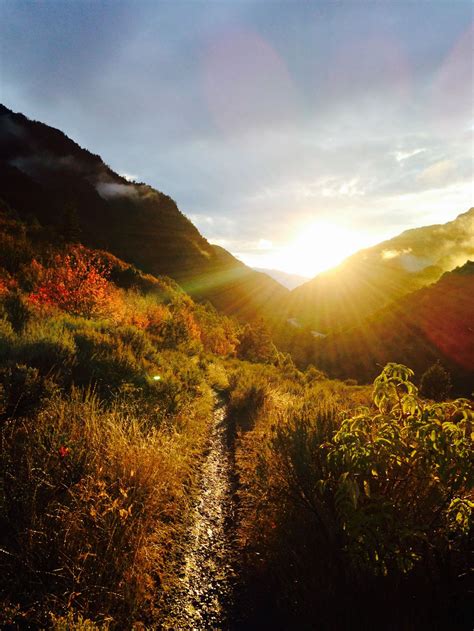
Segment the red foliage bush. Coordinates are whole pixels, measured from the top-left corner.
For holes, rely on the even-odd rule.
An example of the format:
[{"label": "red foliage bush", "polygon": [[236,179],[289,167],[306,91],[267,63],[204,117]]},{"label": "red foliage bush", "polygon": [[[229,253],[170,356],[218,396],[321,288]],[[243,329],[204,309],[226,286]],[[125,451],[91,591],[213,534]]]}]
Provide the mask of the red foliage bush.
[{"label": "red foliage bush", "polygon": [[108,315],[112,313],[117,299],[117,293],[114,286],[109,282],[108,278],[110,271],[108,265],[95,254],[78,245],[69,249],[66,254],[58,254],[54,256],[51,266],[45,267],[34,261],[35,270],[38,280],[36,286],[28,298],[33,305],[45,308],[55,307],[75,315],[90,317]]}]

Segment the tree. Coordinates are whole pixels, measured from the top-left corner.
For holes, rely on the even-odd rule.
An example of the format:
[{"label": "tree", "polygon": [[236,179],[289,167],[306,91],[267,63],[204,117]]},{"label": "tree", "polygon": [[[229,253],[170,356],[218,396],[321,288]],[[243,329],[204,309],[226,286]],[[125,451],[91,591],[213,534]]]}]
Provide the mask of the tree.
[{"label": "tree", "polygon": [[448,396],[451,390],[451,380],[449,372],[438,361],[426,370],[424,374],[422,375],[420,385],[420,392],[425,397],[437,401],[445,400]]},{"label": "tree", "polygon": [[239,336],[238,358],[254,362],[271,363],[277,360],[278,353],[273,343],[269,332],[263,321],[251,324],[246,324]]},{"label": "tree", "polygon": [[78,243],[80,240],[82,230],[81,229],[78,212],[72,204],[67,204],[61,217],[59,229],[61,235],[67,243]]}]

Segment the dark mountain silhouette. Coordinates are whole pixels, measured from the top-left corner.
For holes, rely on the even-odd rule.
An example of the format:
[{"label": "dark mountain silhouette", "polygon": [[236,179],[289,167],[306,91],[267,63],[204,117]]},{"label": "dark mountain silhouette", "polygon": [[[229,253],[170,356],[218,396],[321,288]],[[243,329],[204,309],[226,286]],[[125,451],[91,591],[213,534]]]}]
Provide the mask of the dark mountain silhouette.
[{"label": "dark mountain silhouette", "polygon": [[132,183],[114,172],[98,156],[82,148],[60,131],[39,122],[33,121],[0,105],[0,197],[24,219],[36,220],[67,240],[73,234],[88,246],[106,250],[152,274],[170,276],[195,298],[210,300],[220,310],[247,319],[273,312],[276,304],[284,300],[289,292],[274,280],[249,268],[223,249],[211,245],[177,207],[176,203],[168,196],[143,183]]},{"label": "dark mountain silhouette", "polygon": [[408,230],[396,237],[354,254],[337,267],[322,274],[292,291],[289,302],[289,311],[285,313],[285,317],[295,317],[306,327],[325,333],[336,331],[362,324],[366,317],[397,299],[439,279],[443,273],[474,258],[474,208],[445,224],[429,226]]},{"label": "dark mountain silhouette", "polygon": [[438,360],[451,372],[458,391],[470,394],[474,386],[474,262],[469,261],[465,265],[445,274],[435,283],[404,297],[367,318],[363,323],[339,333],[333,334],[314,342],[312,361],[319,367],[327,371],[330,376],[346,378],[352,377],[364,382],[372,380],[386,363],[391,361],[404,363],[414,369],[419,379],[426,369]]}]

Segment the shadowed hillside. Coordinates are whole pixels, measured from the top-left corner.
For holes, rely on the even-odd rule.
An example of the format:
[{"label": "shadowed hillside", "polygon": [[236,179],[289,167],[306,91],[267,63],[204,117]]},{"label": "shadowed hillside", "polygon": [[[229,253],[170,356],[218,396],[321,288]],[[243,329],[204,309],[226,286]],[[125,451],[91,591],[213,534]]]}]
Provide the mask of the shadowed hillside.
[{"label": "shadowed hillside", "polygon": [[468,262],[463,266],[443,275],[440,280],[405,297],[368,318],[361,324],[338,334],[331,335],[315,344],[314,362],[332,376],[343,377],[352,377],[366,381],[372,380],[389,358],[409,364],[419,376],[438,359],[451,371],[457,388],[467,394],[471,393],[474,381],[474,262]]},{"label": "shadowed hillside", "polygon": [[272,308],[275,300],[285,298],[287,290],[266,275],[255,272],[244,265],[223,249],[212,246],[180,211],[170,197],[143,183],[132,183],[112,171],[99,157],[80,147],[60,131],[12,112],[0,105],[0,196],[24,218],[34,219],[53,230],[67,241],[73,236],[91,247],[105,249],[149,273],[172,276],[193,296],[210,300],[221,310],[246,318],[252,318]]}]

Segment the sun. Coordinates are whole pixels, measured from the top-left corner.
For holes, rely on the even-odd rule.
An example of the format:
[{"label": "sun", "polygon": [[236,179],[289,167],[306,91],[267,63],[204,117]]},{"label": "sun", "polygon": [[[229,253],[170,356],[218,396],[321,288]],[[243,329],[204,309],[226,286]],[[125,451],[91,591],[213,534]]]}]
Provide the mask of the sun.
[{"label": "sun", "polygon": [[310,277],[336,266],[346,258],[355,252],[367,246],[367,242],[361,234],[341,226],[324,221],[319,221],[306,225],[290,244],[279,251],[275,263],[278,268],[288,272]]}]

